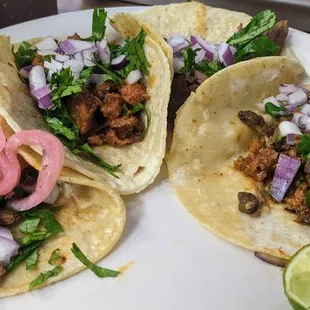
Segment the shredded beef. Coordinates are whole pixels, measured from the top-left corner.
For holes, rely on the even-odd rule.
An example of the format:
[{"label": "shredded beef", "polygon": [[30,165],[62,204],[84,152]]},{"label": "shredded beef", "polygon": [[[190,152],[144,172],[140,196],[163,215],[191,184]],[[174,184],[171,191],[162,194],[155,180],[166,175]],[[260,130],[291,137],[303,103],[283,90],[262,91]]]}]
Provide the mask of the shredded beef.
[{"label": "shredded beef", "polygon": [[107,94],[112,91],[112,92],[116,92],[117,90],[117,86],[111,81],[106,81],[94,89],[93,94],[103,100],[106,95]]},{"label": "shredded beef", "polygon": [[122,109],[122,103],[120,94],[116,93],[109,93],[107,94],[106,94],[103,100],[102,106],[101,107],[101,111],[104,116],[105,117],[111,120],[118,118],[120,116]]},{"label": "shredded beef", "polygon": [[286,39],[288,34],[289,28],[288,22],[287,20],[284,20],[277,22],[274,27],[273,27],[268,31],[267,36],[270,39],[279,46],[278,55],[280,54],[282,50]]},{"label": "shredded beef", "polygon": [[66,38],[68,39],[80,40],[82,38],[76,33],[73,34],[75,35],[69,36]]},{"label": "shredded beef", "polygon": [[239,204],[238,207],[239,211],[246,214],[252,214],[260,207],[260,203],[256,196],[254,194],[246,192],[239,192],[238,195]]},{"label": "shredded beef", "polygon": [[238,114],[239,119],[245,124],[258,134],[262,136],[265,135],[268,137],[270,137],[273,135],[274,129],[269,127],[267,123],[265,121],[263,117],[252,111],[248,110],[246,111],[239,111]]},{"label": "shredded beef", "polygon": [[99,98],[88,92],[82,92],[77,95],[72,97],[68,100],[67,105],[68,111],[77,124],[78,127],[81,134],[85,134],[89,131],[95,127],[95,114],[98,108],[101,104]]},{"label": "shredded beef", "polygon": [[150,98],[147,93],[144,85],[136,83],[137,84],[125,84],[121,86],[120,86],[119,90],[122,98],[125,102],[131,105],[135,105],[142,102],[149,100]]}]

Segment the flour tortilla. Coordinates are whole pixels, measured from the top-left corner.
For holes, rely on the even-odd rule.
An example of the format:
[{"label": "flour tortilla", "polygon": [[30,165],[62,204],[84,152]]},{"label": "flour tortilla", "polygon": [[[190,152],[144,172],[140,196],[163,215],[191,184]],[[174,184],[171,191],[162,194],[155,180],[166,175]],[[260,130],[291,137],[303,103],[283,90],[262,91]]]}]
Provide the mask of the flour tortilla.
[{"label": "flour tortilla", "polygon": [[[173,78],[173,52],[171,47],[167,44],[166,40],[174,34],[179,34],[187,37],[194,35],[204,38],[210,42],[216,44],[223,43],[234,34],[240,24],[244,27],[250,22],[252,17],[245,13],[207,6],[201,3],[194,2],[174,4],[154,6],[136,14],[130,14],[120,13],[115,15],[113,20],[118,22],[116,29],[121,33],[131,36],[135,36],[139,31],[142,26],[151,38],[160,45],[169,61],[171,73]],[[285,45],[282,51],[281,55],[290,58],[294,60],[298,60],[296,56],[290,47]],[[300,65],[301,73],[305,71]]]},{"label": "flour tortilla", "polygon": [[[149,129],[143,141],[135,144],[120,148],[116,148],[106,145],[94,148],[95,153],[107,162],[112,165],[122,164],[118,171],[119,179],[115,178],[109,174],[102,168],[97,166],[91,162],[73,154],[70,150],[66,148],[65,166],[79,172],[92,179],[110,186],[114,188],[123,195],[139,192],[153,182],[159,172],[165,152],[165,147],[167,120],[167,110],[170,94],[170,82],[171,80],[168,61],[159,45],[146,36],[145,45],[145,52],[150,65],[150,75],[145,80],[147,92],[152,98],[146,103],[146,107],[150,114],[151,120]],[[0,114],[5,118],[9,125],[15,132],[27,129],[38,129],[47,130],[44,120],[33,99],[29,96],[29,92],[20,79],[14,63],[13,55],[9,38],[4,36],[0,36]]]},{"label": "flour tortilla", "polygon": [[[61,173],[59,184],[61,188],[61,194],[57,203],[63,207],[55,207],[55,217],[59,222],[65,231],[58,234],[45,242],[39,250],[38,266],[32,270],[26,270],[24,263],[8,274],[0,282],[0,298],[23,293],[28,291],[29,283],[37,277],[41,272],[45,272],[54,268],[48,264],[48,260],[54,250],[59,248],[62,255],[66,257],[66,261],[63,265],[63,271],[56,277],[51,278],[43,283],[42,287],[62,280],[76,274],[85,269],[85,266],[75,257],[71,251],[72,243],[76,243],[90,260],[95,263],[99,261],[105,256],[114,248],[121,236],[126,222],[126,209],[123,201],[117,192],[104,184],[93,181],[75,171],[68,168],[64,168]],[[19,153],[30,165],[39,170],[41,166],[42,157],[37,153],[28,147],[21,147]],[[0,117],[0,126],[4,130],[6,137],[11,136],[14,132]]]},{"label": "flour tortilla", "polygon": [[250,143],[254,136],[253,132],[238,119],[237,113],[241,110],[250,110],[259,112],[256,104],[261,102],[265,98],[278,94],[278,88],[281,83],[289,83],[298,84],[298,64],[284,57],[267,57],[263,59],[259,58],[250,61],[239,63],[221,71],[207,80],[191,95],[180,109],[177,114],[171,151],[168,158],[169,179],[183,205],[205,227],[217,235],[235,244],[254,251],[263,252],[278,257],[288,258],[302,246],[310,243],[310,227],[293,222],[294,216],[288,212],[284,210],[284,204],[275,204],[270,201],[263,207],[261,215],[257,218],[241,213],[238,209],[237,193],[243,191],[256,193],[256,185],[239,171],[233,169],[233,161],[246,152]]}]

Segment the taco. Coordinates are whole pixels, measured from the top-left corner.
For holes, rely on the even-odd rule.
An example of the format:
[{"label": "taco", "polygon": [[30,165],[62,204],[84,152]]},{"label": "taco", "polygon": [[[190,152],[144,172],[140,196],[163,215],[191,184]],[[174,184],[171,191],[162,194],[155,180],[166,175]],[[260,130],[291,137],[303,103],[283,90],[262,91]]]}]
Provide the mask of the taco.
[{"label": "taco", "polygon": [[14,131],[33,129],[49,130],[63,142],[66,151],[65,166],[73,169],[93,179],[109,185],[123,194],[139,192],[153,182],[159,171],[165,151],[166,125],[167,106],[170,94],[170,78],[168,62],[160,47],[141,30],[135,38],[127,39],[123,42],[109,41],[105,39],[107,12],[103,9],[95,9],[93,15],[92,37],[81,39],[77,33],[63,40],[50,37],[24,42],[15,47],[13,56],[8,38],[1,36],[0,41],[2,53],[0,57],[0,85],[1,89],[0,102],[0,112]]},{"label": "taco", "polygon": [[[123,231],[126,219],[126,211],[123,201],[115,191],[108,187],[88,179],[84,176],[68,168],[61,169],[64,159],[64,152],[62,143],[51,134],[37,130],[20,131],[15,135],[2,118],[0,126],[0,237],[0,298],[26,292],[62,280],[79,272],[87,267],[95,271],[99,277],[116,277],[119,272],[99,267],[93,264],[108,254],[117,243]],[[27,146],[30,145],[42,145],[44,157],[42,158]],[[23,158],[30,159],[32,165]],[[27,145],[19,149],[22,144]]]},{"label": "taco", "polygon": [[244,13],[211,7],[195,2],[190,3],[174,4],[159,6],[155,6],[137,14],[116,14],[113,19],[119,32],[134,36],[139,32],[140,27],[143,27],[150,37],[160,44],[170,62],[171,71],[175,73],[172,84],[171,97],[168,113],[168,120],[173,124],[176,112],[189,96],[191,92],[196,90],[201,83],[217,72],[235,63],[259,57],[281,55],[286,56],[297,61],[296,55],[286,46],[285,42],[289,29],[287,20],[276,22],[275,13],[269,10],[262,11],[252,18]]},{"label": "taco", "polygon": [[309,230],[310,217],[307,167],[310,148],[308,143],[310,139],[307,130],[310,119],[308,115],[310,108],[307,89],[299,85],[298,72],[295,63],[284,57],[266,57],[236,64],[216,74],[202,84],[187,100],[177,114],[171,151],[168,160],[169,178],[179,198],[188,211],[208,229],[212,232],[228,241],[253,251],[276,257],[287,259],[304,245],[310,243]]}]

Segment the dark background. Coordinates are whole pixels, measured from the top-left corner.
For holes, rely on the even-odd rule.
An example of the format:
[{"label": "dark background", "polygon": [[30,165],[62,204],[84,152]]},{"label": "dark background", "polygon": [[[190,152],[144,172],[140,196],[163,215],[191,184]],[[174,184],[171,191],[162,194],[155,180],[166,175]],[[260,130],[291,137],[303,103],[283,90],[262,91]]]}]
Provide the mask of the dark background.
[{"label": "dark background", "polygon": [[[124,1],[102,0],[0,0],[0,28],[37,18],[55,14],[99,7],[124,6],[147,4],[166,4],[170,2],[184,2],[184,0],[176,0],[172,1],[162,0],[134,0]],[[240,11],[253,15],[262,10],[268,8],[276,12],[278,19],[288,19],[291,27],[310,32],[310,0],[204,0],[208,5]]]}]

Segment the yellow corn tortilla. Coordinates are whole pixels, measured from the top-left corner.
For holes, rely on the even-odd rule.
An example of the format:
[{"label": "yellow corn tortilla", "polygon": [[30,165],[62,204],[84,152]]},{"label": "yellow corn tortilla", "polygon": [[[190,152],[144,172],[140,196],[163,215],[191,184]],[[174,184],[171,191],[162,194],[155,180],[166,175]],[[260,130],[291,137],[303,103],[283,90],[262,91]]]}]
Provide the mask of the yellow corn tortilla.
[{"label": "yellow corn tortilla", "polygon": [[[70,150],[66,148],[65,166],[77,171],[92,179],[110,186],[114,188],[123,195],[139,192],[153,182],[159,172],[165,152],[167,106],[169,101],[170,93],[170,82],[171,80],[168,61],[159,45],[146,36],[145,45],[145,50],[146,56],[150,64],[150,74],[144,81],[147,88],[147,93],[152,97],[146,104],[146,108],[150,115],[150,127],[143,141],[124,147],[116,148],[105,145],[101,147],[94,147],[93,149],[96,154],[107,162],[112,165],[122,164],[117,173],[120,179],[118,179],[112,176],[102,168],[97,166],[91,162],[73,154]],[[9,125],[15,132],[26,129],[37,129],[48,130],[42,116],[33,99],[29,96],[29,92],[18,76],[18,72],[15,66],[13,55],[9,38],[4,36],[0,36],[0,46],[1,50],[0,63],[0,114],[5,118]],[[144,118],[146,123],[146,114]]]},{"label": "yellow corn tortilla", "polygon": [[[39,257],[37,267],[32,270],[26,270],[24,263],[20,265],[14,270],[6,275],[0,282],[0,298],[23,293],[28,291],[29,283],[33,280],[38,277],[40,273],[50,270],[54,267],[48,264],[48,260],[55,249],[59,248],[62,256],[65,256],[66,261],[63,265],[63,270],[57,277],[53,277],[43,283],[42,287],[60,281],[73,275],[85,269],[85,266],[75,257],[71,251],[72,243],[76,243],[90,260],[95,263],[99,261],[113,249],[121,237],[126,221],[126,208],[123,201],[117,192],[104,184],[93,181],[75,171],[68,168],[63,168],[58,184],[61,188],[61,193],[57,204],[62,207],[55,207],[55,217],[65,231],[58,234],[45,242],[39,249]],[[21,147],[19,153],[30,165],[37,169],[40,169],[42,159],[40,155],[28,147]],[[15,132],[0,118],[0,126],[4,131],[7,138]]]},{"label": "yellow corn tortilla", "polygon": [[247,151],[248,147],[254,136],[253,132],[238,119],[237,113],[241,110],[251,110],[259,113],[256,104],[262,102],[264,98],[278,94],[278,88],[281,83],[287,83],[298,84],[298,74],[300,70],[297,63],[284,57],[266,57],[240,63],[224,69],[204,82],[187,100],[177,113],[172,145],[168,160],[169,179],[183,205],[202,225],[215,234],[235,244],[253,251],[262,252],[278,257],[288,258],[302,246],[310,243],[309,227],[295,222],[292,214],[284,210],[284,203],[277,204],[270,201],[264,205],[260,216],[255,218],[242,213],[238,209],[237,193],[241,191],[256,193],[257,189],[252,180],[233,168],[233,162],[241,155]]}]

